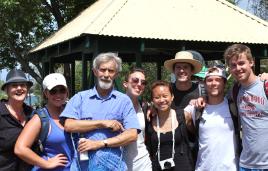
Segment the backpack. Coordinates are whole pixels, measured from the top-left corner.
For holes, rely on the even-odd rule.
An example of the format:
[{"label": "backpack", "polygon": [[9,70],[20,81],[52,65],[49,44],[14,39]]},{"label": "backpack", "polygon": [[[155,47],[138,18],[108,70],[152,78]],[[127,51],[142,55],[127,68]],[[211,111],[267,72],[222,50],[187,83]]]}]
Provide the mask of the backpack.
[{"label": "backpack", "polygon": [[36,141],[33,146],[33,150],[38,154],[40,155],[45,153],[44,148],[44,144],[46,141],[48,134],[50,125],[49,120],[49,118],[45,110],[43,109],[37,109],[32,112],[31,116],[32,118],[34,114],[37,114],[39,117],[41,121],[41,129],[38,137]]}]

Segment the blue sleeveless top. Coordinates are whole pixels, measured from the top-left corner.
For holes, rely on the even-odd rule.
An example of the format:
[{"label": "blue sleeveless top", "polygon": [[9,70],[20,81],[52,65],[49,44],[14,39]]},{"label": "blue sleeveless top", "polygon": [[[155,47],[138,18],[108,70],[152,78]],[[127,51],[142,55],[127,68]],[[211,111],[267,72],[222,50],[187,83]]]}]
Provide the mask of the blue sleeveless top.
[{"label": "blue sleeveless top", "polygon": [[[47,160],[48,157],[51,158],[55,156],[60,153],[65,155],[68,159],[68,162],[65,167],[58,167],[53,169],[49,169],[51,171],[69,171],[71,167],[71,163],[74,155],[70,134],[64,131],[62,128],[58,127],[58,126],[51,117],[46,108],[43,108],[49,118],[49,122],[51,127],[51,129],[44,144],[44,153],[41,157]],[[35,166],[32,170],[34,171],[38,171],[47,170],[47,169],[42,169],[38,167]]]}]

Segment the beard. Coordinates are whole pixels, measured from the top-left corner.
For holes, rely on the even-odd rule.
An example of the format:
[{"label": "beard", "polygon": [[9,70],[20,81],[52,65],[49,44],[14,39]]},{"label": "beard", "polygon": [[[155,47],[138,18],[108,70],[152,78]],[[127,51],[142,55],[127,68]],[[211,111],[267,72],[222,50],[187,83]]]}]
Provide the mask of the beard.
[{"label": "beard", "polygon": [[98,78],[98,84],[101,89],[106,89],[104,90],[110,89],[113,85],[113,81],[109,79],[108,81],[107,78],[104,82],[101,78]]}]

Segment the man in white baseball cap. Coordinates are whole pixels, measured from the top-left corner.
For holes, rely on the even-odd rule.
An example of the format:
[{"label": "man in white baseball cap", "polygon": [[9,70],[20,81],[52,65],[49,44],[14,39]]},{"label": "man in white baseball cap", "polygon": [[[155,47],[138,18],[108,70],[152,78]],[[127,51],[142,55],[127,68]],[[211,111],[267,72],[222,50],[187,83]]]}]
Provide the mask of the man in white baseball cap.
[{"label": "man in white baseball cap", "polygon": [[220,171],[224,170],[233,171],[237,171],[238,165],[237,144],[237,140],[235,134],[235,122],[237,121],[234,117],[234,112],[230,110],[229,106],[231,102],[227,100],[224,94],[224,91],[227,79],[226,75],[225,70],[217,67],[210,67],[206,73],[204,82],[207,95],[207,104],[202,110],[198,110],[192,105],[188,105],[184,110],[186,116],[191,117],[195,126],[195,131],[198,138],[198,153],[195,171],[201,171],[205,170],[210,171]]}]

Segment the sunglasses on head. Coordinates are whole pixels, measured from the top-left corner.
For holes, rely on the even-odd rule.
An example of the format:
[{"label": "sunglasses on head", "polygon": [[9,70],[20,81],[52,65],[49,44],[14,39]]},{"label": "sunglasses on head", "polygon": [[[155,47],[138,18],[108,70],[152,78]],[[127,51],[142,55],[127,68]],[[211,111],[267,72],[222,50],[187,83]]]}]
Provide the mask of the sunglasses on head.
[{"label": "sunglasses on head", "polygon": [[131,78],[131,83],[138,84],[140,81],[141,83],[141,85],[146,86],[147,85],[147,81],[145,80],[144,80],[134,77],[135,78]]},{"label": "sunglasses on head", "polygon": [[65,94],[67,91],[65,87],[62,87],[58,88],[54,88],[50,90],[49,91],[50,94],[53,95],[57,94],[57,93],[61,94]]}]

